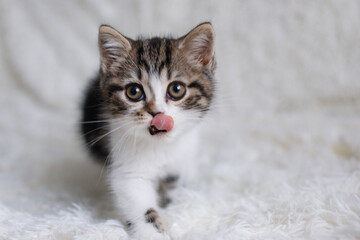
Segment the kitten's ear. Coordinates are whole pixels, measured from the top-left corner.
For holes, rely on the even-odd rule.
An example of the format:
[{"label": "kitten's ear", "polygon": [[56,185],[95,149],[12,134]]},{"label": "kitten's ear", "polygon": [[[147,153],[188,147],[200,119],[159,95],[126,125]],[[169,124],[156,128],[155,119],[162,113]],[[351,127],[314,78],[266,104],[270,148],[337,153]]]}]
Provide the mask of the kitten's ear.
[{"label": "kitten's ear", "polygon": [[215,34],[211,23],[207,22],[199,25],[192,30],[186,35],[178,40],[178,47],[183,53],[191,63],[199,66],[204,67],[214,68],[215,65],[214,52]]},{"label": "kitten's ear", "polygon": [[131,39],[127,38],[121,34],[113,28],[107,25],[101,25],[99,29],[98,44],[100,52],[101,60],[101,69],[105,72],[115,63],[121,63],[124,59],[129,53],[132,48],[131,43]]}]

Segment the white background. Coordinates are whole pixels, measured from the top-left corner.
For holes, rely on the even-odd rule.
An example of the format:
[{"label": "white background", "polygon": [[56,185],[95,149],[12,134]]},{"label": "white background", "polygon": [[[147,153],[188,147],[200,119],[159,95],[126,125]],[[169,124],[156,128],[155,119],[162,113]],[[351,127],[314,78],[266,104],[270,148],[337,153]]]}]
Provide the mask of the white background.
[{"label": "white background", "polygon": [[94,1],[52,1],[0,0],[0,239],[128,239],[114,211],[104,180],[106,173],[87,156],[78,131],[79,109],[84,86],[98,71],[97,31],[100,23],[110,24],[129,37],[162,35],[181,36],[203,21],[212,21],[216,34],[218,101],[206,124],[199,160],[205,161],[194,185],[177,190],[177,199],[165,213],[171,233],[177,239],[316,239],[325,238],[360,239],[360,2],[355,0],[341,1],[165,1]]}]

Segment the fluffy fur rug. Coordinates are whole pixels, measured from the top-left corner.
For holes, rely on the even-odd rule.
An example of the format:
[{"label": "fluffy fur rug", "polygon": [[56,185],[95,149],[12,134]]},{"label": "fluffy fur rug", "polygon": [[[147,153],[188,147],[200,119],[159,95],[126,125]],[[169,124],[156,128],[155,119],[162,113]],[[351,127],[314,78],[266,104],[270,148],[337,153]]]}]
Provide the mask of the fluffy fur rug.
[{"label": "fluffy fur rug", "polygon": [[228,1],[132,1],[24,1],[0,0],[0,7],[0,137],[0,239],[128,239],[128,235],[119,221],[105,183],[106,170],[89,159],[80,140],[76,123],[80,117],[78,109],[84,85],[98,70],[97,29],[102,22],[110,24],[129,36],[173,33],[180,36],[202,21],[212,20],[217,36],[217,45],[219,101],[204,126],[204,135],[198,161],[201,162],[199,174],[193,183],[175,190],[173,203],[163,212],[172,236],[176,239],[360,239],[360,5],[358,1]]}]

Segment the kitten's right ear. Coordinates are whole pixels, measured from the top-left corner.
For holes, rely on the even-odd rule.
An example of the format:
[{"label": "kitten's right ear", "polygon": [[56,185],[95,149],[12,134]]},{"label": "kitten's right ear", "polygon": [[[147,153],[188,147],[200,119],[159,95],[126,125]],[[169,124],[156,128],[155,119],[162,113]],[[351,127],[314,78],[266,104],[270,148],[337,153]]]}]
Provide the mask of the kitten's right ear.
[{"label": "kitten's right ear", "polygon": [[99,29],[98,42],[101,60],[101,68],[103,72],[108,71],[114,63],[121,63],[129,53],[132,48],[131,43],[131,39],[127,38],[121,34],[113,28],[107,25],[101,25]]}]

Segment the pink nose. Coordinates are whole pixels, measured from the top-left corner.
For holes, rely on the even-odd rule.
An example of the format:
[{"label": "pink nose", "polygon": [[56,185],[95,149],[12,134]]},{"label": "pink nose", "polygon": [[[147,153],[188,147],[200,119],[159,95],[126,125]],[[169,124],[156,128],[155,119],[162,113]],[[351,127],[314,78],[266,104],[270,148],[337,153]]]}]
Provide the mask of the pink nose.
[{"label": "pink nose", "polygon": [[160,131],[164,131],[168,132],[171,131],[174,125],[174,121],[172,117],[168,115],[162,114],[164,113],[159,113],[154,116],[150,124],[150,125],[154,127],[158,130]]}]

